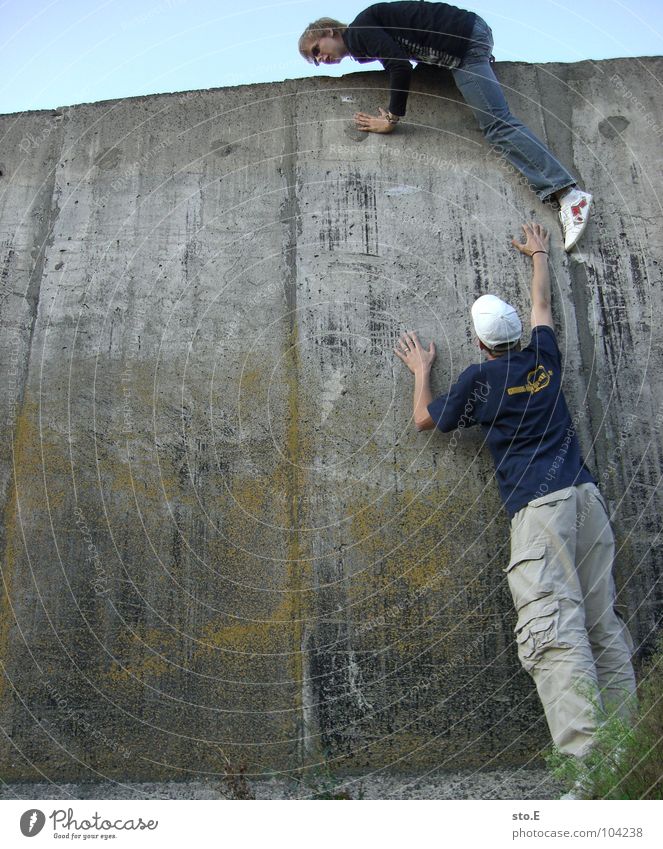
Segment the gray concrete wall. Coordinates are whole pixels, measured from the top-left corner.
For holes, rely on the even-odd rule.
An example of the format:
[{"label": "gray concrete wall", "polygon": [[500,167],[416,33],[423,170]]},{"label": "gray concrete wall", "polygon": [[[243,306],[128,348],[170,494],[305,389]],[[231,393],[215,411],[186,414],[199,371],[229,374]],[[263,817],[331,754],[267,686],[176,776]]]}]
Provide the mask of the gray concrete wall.
[{"label": "gray concrete wall", "polygon": [[509,299],[527,316],[529,267],[508,245],[523,219],[534,216],[553,230],[554,308],[566,365],[565,387],[587,457],[611,503],[619,546],[617,584],[637,645],[648,645],[661,611],[661,424],[663,417],[661,166],[663,59],[652,58],[556,65],[501,64],[497,70],[515,110],[596,195],[596,210],[580,252],[563,254],[556,219],[487,147],[447,73],[416,70],[406,123],[390,137],[359,134],[349,118],[386,100],[382,73],[368,73],[128,100],[0,117],[0,205],[2,432],[0,471],[3,596],[0,623],[3,779],[190,778],[223,770],[224,757],[254,773],[297,770],[326,758],[335,769],[411,769],[525,763],[549,742],[536,695],[515,654],[513,609],[502,571],[508,557],[508,528],[480,433],[418,434],[411,425],[411,381],[391,352],[400,330],[413,328],[439,346],[434,386],[440,393],[478,355],[471,343],[469,304],[487,290]]}]

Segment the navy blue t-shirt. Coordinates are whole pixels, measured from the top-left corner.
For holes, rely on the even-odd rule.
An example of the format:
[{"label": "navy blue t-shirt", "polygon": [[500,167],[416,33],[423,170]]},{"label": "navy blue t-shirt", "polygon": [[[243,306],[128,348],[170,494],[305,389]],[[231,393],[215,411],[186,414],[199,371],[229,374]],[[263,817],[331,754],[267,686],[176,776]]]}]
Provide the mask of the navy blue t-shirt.
[{"label": "navy blue t-shirt", "polygon": [[561,388],[561,354],[552,328],[541,325],[533,328],[530,344],[520,351],[505,354],[494,360],[471,366],[463,372],[447,394],[438,397],[428,405],[429,414],[439,428],[445,432],[478,424],[482,425],[495,465],[500,494],[510,517],[532,500],[568,486],[595,481],[584,462],[574,424],[571,419]]}]

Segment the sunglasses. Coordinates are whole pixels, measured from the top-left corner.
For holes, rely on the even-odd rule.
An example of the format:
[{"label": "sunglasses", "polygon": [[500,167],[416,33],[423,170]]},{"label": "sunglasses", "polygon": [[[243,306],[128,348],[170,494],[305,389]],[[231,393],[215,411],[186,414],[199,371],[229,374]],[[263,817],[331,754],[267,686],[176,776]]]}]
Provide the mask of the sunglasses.
[{"label": "sunglasses", "polygon": [[310,49],[310,54],[313,60],[314,65],[317,67],[319,66],[318,58],[320,54],[320,47],[316,44]]}]

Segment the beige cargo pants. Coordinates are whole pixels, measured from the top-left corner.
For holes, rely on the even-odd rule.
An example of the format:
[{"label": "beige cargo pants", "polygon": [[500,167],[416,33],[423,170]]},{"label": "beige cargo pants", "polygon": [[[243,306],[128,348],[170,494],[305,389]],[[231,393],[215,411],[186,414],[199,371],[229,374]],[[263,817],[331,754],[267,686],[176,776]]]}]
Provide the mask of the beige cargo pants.
[{"label": "beige cargo pants", "polygon": [[514,515],[511,524],[511,559],[505,571],[517,613],[516,635],[519,659],[536,684],[553,740],[562,752],[582,757],[590,749],[597,726],[595,712],[587,692],[606,710],[615,710],[628,719],[635,707],[635,680],[631,660],[633,643],[625,623],[615,609],[615,587],[612,574],[614,539],[603,498],[594,484],[586,483],[563,489],[534,500]]}]

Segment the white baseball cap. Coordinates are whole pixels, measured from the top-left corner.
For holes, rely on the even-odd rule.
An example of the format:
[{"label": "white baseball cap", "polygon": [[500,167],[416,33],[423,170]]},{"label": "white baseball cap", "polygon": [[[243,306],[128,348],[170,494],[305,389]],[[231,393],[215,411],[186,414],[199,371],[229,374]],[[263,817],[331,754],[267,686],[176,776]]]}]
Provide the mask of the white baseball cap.
[{"label": "white baseball cap", "polygon": [[489,348],[493,349],[497,347],[518,341],[522,333],[522,325],[519,317],[514,307],[494,295],[487,294],[480,297],[472,304],[471,311],[475,331],[480,340]]}]

